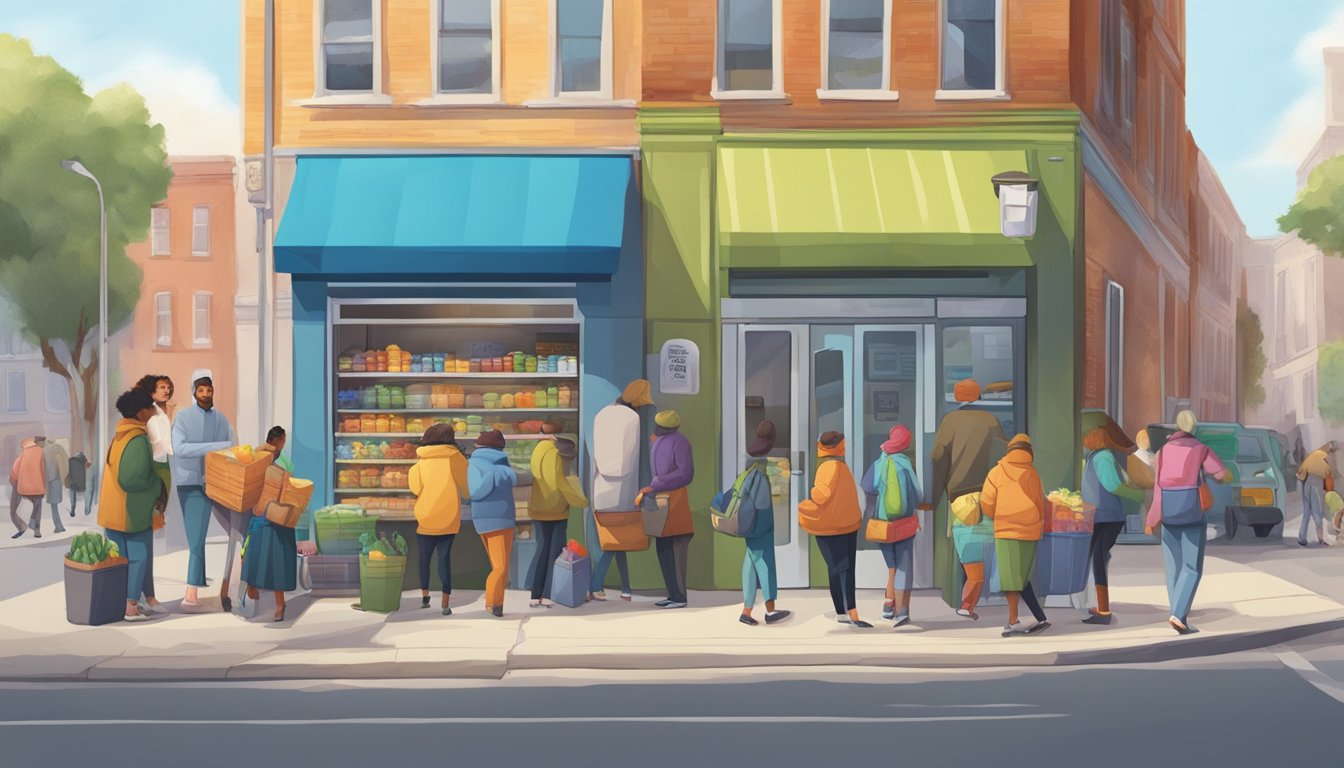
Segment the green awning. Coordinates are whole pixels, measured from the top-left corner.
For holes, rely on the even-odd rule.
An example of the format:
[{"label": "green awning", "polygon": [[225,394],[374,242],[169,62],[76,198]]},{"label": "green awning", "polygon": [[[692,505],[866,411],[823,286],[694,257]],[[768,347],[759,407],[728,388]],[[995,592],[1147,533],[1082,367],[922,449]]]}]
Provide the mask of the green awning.
[{"label": "green awning", "polygon": [[848,146],[825,148],[723,146],[719,151],[717,189],[720,244],[729,245],[785,244],[796,235],[815,245],[829,238],[838,242],[871,243],[923,240],[928,236],[950,235],[953,240],[967,240],[965,236],[1000,235],[1000,215],[991,179],[998,172],[1028,169],[1027,153],[1020,150],[954,150]]}]

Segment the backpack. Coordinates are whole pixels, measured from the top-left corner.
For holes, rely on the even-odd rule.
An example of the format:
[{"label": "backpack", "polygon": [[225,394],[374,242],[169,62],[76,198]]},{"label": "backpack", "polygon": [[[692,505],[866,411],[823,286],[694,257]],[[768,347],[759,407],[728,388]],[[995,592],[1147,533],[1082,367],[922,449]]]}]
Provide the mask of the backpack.
[{"label": "backpack", "polygon": [[738,475],[732,486],[716,495],[710,507],[712,525],[715,531],[737,537],[745,537],[752,529],[755,523],[757,511],[749,499],[744,503],[744,492],[747,488],[747,482],[758,469],[754,465]]},{"label": "backpack", "polygon": [[894,458],[886,455],[883,472],[883,487],[882,502],[877,512],[878,519],[890,521],[909,515],[903,496],[901,477]]}]

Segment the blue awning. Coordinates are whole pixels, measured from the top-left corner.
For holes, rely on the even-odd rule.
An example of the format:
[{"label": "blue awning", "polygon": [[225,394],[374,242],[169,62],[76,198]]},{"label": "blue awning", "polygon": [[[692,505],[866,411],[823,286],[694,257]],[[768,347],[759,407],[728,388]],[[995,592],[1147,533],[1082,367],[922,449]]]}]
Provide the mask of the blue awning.
[{"label": "blue awning", "polygon": [[309,276],[397,275],[494,276],[522,275],[550,279],[611,276],[616,270],[621,248],[632,162],[629,157],[611,156],[324,156],[298,158],[296,175],[275,241],[276,271]]}]

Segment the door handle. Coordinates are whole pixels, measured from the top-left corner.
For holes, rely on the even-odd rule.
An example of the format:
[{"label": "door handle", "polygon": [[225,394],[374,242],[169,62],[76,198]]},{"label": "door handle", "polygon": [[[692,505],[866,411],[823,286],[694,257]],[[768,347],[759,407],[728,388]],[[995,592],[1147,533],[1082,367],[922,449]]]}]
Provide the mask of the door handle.
[{"label": "door handle", "polygon": [[791,470],[791,475],[797,477],[802,476],[803,472],[802,468],[804,461],[804,452],[799,450],[796,454],[796,462]]}]

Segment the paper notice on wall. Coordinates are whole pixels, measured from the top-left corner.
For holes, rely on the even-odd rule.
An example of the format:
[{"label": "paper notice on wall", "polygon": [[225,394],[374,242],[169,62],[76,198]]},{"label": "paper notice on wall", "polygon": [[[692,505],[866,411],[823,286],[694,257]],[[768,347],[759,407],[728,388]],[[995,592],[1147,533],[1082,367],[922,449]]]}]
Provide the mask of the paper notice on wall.
[{"label": "paper notice on wall", "polygon": [[700,383],[700,353],[695,343],[685,339],[670,339],[663,344],[659,358],[659,391],[664,394],[687,395],[698,394]]}]

